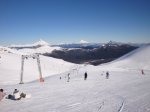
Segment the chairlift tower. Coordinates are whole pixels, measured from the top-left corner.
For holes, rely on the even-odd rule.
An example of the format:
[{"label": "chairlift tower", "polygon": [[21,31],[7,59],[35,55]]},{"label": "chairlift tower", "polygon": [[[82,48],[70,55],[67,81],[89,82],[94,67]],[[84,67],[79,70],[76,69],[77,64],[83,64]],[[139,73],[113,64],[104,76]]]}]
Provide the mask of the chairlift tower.
[{"label": "chairlift tower", "polygon": [[40,62],[40,58],[38,54],[34,54],[32,55],[22,55],[21,62],[21,70],[20,79],[20,83],[18,84],[23,84],[23,77],[24,67],[24,63],[25,59],[31,58],[36,59],[37,59],[37,62],[39,73],[40,82],[44,82],[44,80],[42,76],[42,74]]}]

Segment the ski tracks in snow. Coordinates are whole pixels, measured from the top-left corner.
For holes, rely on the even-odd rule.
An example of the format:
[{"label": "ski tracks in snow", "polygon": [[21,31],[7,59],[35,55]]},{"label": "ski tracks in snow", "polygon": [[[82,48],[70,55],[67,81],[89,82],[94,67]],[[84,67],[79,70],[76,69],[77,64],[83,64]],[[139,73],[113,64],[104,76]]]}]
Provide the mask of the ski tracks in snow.
[{"label": "ski tracks in snow", "polygon": [[104,105],[104,100],[99,107],[98,110],[98,112],[99,112]]},{"label": "ski tracks in snow", "polygon": [[99,112],[104,112],[113,111],[116,112],[114,111],[118,112],[122,112],[124,107],[125,101],[125,100],[122,96],[114,95],[112,96],[108,96],[104,98],[100,104],[99,104],[97,112],[98,111]]},{"label": "ski tracks in snow", "polygon": [[68,105],[68,107],[72,107],[82,104],[80,103],[73,103],[75,104]]},{"label": "ski tracks in snow", "polygon": [[121,96],[117,96],[121,98],[119,99],[122,99],[122,102],[120,108],[119,107],[118,112],[122,112],[122,111],[124,107],[125,99]]},{"label": "ski tracks in snow", "polygon": [[123,101],[119,109],[118,108],[118,112],[122,112],[124,105],[124,101]]}]

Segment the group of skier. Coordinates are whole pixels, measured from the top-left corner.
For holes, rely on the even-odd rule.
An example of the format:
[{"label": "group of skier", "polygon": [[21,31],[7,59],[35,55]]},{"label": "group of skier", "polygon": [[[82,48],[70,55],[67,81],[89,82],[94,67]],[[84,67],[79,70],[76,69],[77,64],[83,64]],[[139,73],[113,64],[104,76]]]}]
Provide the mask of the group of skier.
[{"label": "group of skier", "polygon": [[[68,73],[67,76],[67,82],[70,82],[70,73]],[[87,78],[87,72],[85,72],[84,75],[84,80],[88,79]],[[62,79],[61,75],[59,79],[61,80]],[[65,76],[65,78],[66,78],[66,77]]]},{"label": "group of skier", "polygon": [[[102,71],[101,75],[105,75],[106,79],[109,79],[110,75],[109,71],[105,71],[107,72]],[[71,81],[70,80],[70,73],[68,73],[67,76],[67,82]],[[87,80],[88,74],[87,76],[87,72],[85,72],[84,75],[84,80]],[[145,75],[145,73],[143,69],[141,69],[141,74],[144,75]],[[60,81],[62,78],[63,77],[60,77]],[[66,78],[66,77],[65,76],[65,78]]]},{"label": "group of skier", "polygon": [[[70,82],[70,73],[68,73],[66,77],[65,75],[65,79],[67,76],[67,82]],[[84,80],[87,80],[88,75],[86,71],[84,74]],[[109,72],[107,70],[106,75],[106,79],[109,79]],[[62,79],[61,75],[59,79],[61,80]],[[105,72],[102,72],[102,76],[103,74]]]},{"label": "group of skier", "polygon": [[[0,89],[0,102],[3,98],[10,99],[10,100],[19,100],[26,97],[26,94],[22,92],[22,93],[19,92],[19,90],[16,89],[15,88],[12,95],[10,94],[6,96],[6,94],[3,89]],[[6,97],[5,96],[6,96]]]}]

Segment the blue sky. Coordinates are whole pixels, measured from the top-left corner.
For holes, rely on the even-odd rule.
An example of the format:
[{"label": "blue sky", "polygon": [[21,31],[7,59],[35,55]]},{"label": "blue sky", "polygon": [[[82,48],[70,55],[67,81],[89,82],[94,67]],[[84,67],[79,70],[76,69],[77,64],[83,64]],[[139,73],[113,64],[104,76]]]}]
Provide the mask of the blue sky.
[{"label": "blue sky", "polygon": [[56,43],[64,43],[77,42],[81,40],[81,39],[85,40],[89,42],[106,42],[110,40],[124,42],[150,42],[150,0],[0,0],[0,45],[19,44],[32,43],[41,39],[53,44]]}]

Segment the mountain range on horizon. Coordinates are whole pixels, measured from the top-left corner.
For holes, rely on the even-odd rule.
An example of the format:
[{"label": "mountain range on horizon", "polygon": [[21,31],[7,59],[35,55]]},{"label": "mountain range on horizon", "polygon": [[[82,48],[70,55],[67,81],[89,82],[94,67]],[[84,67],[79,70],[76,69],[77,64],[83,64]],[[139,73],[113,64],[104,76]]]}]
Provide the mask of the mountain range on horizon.
[{"label": "mountain range on horizon", "polygon": [[78,64],[87,63],[94,65],[98,65],[104,63],[112,61],[135,49],[140,47],[141,46],[146,44],[128,44],[119,42],[111,41],[107,42],[109,43],[89,43],[83,40],[82,40],[78,43],[65,44],[55,45],[51,45],[47,42],[41,39],[39,39],[41,40],[32,44],[20,45],[12,45],[8,47],[0,47],[0,49],[1,51],[19,54],[25,55],[23,54],[40,54],[46,56],[52,57],[65,60],[66,61]]},{"label": "mountain range on horizon", "polygon": [[16,47],[27,47],[42,46],[46,46],[46,45],[50,46],[54,46],[69,45],[76,44],[77,45],[81,44],[82,45],[83,44],[84,45],[88,44],[86,45],[99,44],[101,45],[110,43],[113,44],[126,44],[140,46],[138,45],[150,44],[148,43],[139,43],[125,42],[119,42],[110,40],[109,42],[104,42],[106,43],[102,42],[89,42],[85,40],[80,40],[80,41],[76,43],[77,42],[73,43],[66,43],[54,44],[50,44],[50,43],[43,40],[43,39],[39,39],[41,40],[35,42],[32,44],[19,44],[21,45],[17,44],[12,44],[8,46],[5,47],[9,47],[11,48]]}]

